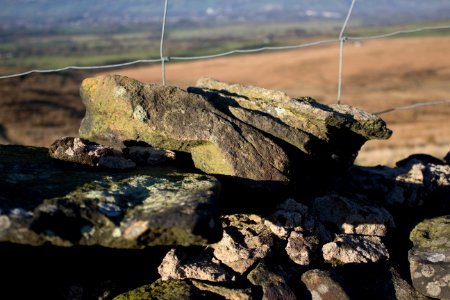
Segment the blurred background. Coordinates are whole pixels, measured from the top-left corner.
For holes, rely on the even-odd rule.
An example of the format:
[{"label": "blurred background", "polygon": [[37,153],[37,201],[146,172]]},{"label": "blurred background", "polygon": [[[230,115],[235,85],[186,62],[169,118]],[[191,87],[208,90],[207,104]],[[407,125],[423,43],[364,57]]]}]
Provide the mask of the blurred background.
[{"label": "blurred background", "polygon": [[[450,29],[441,28],[450,26],[450,0],[419,1],[415,0],[358,0],[355,5],[344,35],[357,38],[432,27],[442,29],[426,30],[376,39],[346,40],[343,52],[342,103],[353,105],[373,113],[418,103],[428,103],[450,99]],[[164,4],[162,0],[69,1],[57,0],[0,0],[0,76],[18,73],[35,69],[56,69],[68,66],[98,66],[124,63],[141,59],[160,59],[160,43]],[[164,57],[202,56],[221,53],[237,49],[251,49],[274,46],[291,46],[338,38],[352,0],[229,0],[225,1],[205,0],[169,0],[164,47]],[[47,146],[61,136],[77,136],[84,109],[79,96],[79,85],[84,78],[104,74],[122,74],[145,82],[162,83],[160,63],[139,63],[127,67],[86,70],[70,70],[40,74],[36,73],[0,80],[0,143]],[[166,63],[166,83],[184,88],[194,84],[199,77],[208,76],[231,83],[241,83],[282,90],[292,96],[309,96],[328,104],[336,102],[339,64],[339,41],[315,46],[289,50],[230,55],[218,58],[186,61],[170,60]],[[380,115],[394,132],[392,138],[386,141],[370,141],[365,145],[357,159],[357,163],[363,165],[391,164],[413,153],[427,153],[442,158],[450,149],[450,103],[431,106],[423,106],[408,110],[397,110]]]}]

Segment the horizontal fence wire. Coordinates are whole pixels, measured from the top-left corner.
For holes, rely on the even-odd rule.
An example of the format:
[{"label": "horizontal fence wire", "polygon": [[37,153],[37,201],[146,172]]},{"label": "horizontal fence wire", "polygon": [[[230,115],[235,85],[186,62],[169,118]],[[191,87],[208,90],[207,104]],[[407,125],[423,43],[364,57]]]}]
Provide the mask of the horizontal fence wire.
[{"label": "horizontal fence wire", "polygon": [[[218,58],[235,54],[244,54],[261,52],[266,51],[278,51],[305,48],[310,47],[336,43],[340,43],[339,62],[338,89],[337,102],[340,103],[341,95],[342,78],[343,58],[343,46],[345,41],[358,41],[380,39],[406,34],[416,33],[424,31],[439,30],[446,30],[450,29],[450,25],[434,26],[422,27],[413,29],[396,31],[383,34],[357,37],[345,36],[344,33],[354,6],[357,0],[352,0],[345,20],[342,27],[338,38],[323,40],[296,45],[276,46],[270,46],[248,49],[237,49],[220,53],[208,55],[190,56],[164,56],[164,47],[165,29],[168,6],[168,0],[165,0],[164,7],[160,46],[160,58],[156,59],[142,59],[128,62],[95,66],[70,66],[54,69],[36,69],[23,72],[6,75],[1,75],[0,79],[5,79],[29,75],[33,73],[46,73],[59,72],[69,70],[97,70],[123,67],[146,63],[161,63],[162,71],[162,83],[166,85],[165,72],[165,62],[172,61],[179,61],[198,60]],[[411,105],[390,108],[376,113],[378,115],[400,110],[414,109],[419,107],[444,104],[450,103],[450,100],[444,100],[440,101],[422,102]]]},{"label": "horizontal fence wire", "polygon": [[429,106],[445,104],[450,104],[450,99],[448,100],[432,101],[424,102],[420,102],[413,104],[404,106],[400,106],[391,108],[378,112],[372,113],[375,115],[379,115],[388,113],[396,111],[405,110],[416,109],[414,108]]}]

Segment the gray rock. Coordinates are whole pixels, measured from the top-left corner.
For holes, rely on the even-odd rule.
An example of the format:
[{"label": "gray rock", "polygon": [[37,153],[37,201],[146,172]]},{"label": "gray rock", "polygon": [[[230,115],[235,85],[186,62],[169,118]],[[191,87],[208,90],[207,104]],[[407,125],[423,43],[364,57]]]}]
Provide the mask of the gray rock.
[{"label": "gray rock", "polygon": [[202,78],[197,81],[196,88],[189,88],[188,91],[204,95],[218,106],[240,120],[291,144],[307,154],[313,154],[321,160],[339,160],[344,164],[352,164],[359,149],[366,140],[375,138],[382,139],[389,138],[392,132],[386,128],[386,123],[376,116],[346,105],[323,105],[308,97],[298,98],[291,98],[282,92],[268,90],[263,88],[236,84],[231,85],[208,78]]},{"label": "gray rock", "polygon": [[361,263],[376,262],[388,259],[389,255],[388,251],[378,236],[367,236],[347,235],[338,235],[333,242],[323,245],[322,252],[324,260],[335,265],[339,265],[351,263]]},{"label": "gray rock", "polygon": [[263,290],[262,300],[278,299],[291,300],[289,299],[295,300],[296,296],[288,285],[283,277],[277,274],[270,271],[263,263],[259,263],[247,276],[248,280],[254,285],[261,286]]},{"label": "gray rock", "polygon": [[189,152],[196,167],[207,173],[234,176],[247,179],[281,182],[287,182],[290,163],[288,156],[283,149],[256,129],[220,111],[204,97],[174,87],[144,84],[130,78],[115,75],[84,79],[81,88],[81,95],[87,110],[79,131],[81,137],[107,145],[121,147],[123,141],[128,140],[144,142],[154,147],[170,150]]},{"label": "gray rock", "polygon": [[417,291],[405,280],[401,278],[397,271],[392,268],[390,270],[391,275],[391,279],[393,287],[394,287],[395,299],[400,300],[425,300],[429,299],[421,294]]},{"label": "gray rock", "polygon": [[228,300],[252,300],[252,295],[251,297],[252,292],[250,288],[244,289],[234,289],[221,286],[208,284],[203,282],[193,280],[192,283],[196,288],[202,291],[206,291],[219,295]]},{"label": "gray rock", "polygon": [[178,280],[189,279],[194,279],[211,282],[230,282],[235,280],[235,277],[228,273],[209,252],[203,251],[197,254],[191,255],[181,249],[171,249],[166,255],[158,268],[158,273],[160,274],[163,281],[174,279]]},{"label": "gray rock", "polygon": [[140,146],[131,146],[123,149],[124,156],[139,165],[145,165],[154,166],[163,164],[172,161],[176,160],[176,155],[174,151],[167,150],[150,147]]},{"label": "gray rock", "polygon": [[413,159],[408,162],[402,162],[403,167],[397,169],[394,179],[394,186],[386,196],[386,200],[388,204],[403,204],[409,207],[419,207],[429,204],[427,201],[432,196],[438,198],[436,205],[439,205],[447,209],[449,208],[446,195],[450,192],[450,165],[445,165],[425,164],[418,160]]},{"label": "gray rock", "polygon": [[39,148],[16,146],[0,146],[0,173],[4,179],[0,183],[0,241],[24,244],[37,245],[48,243],[61,246],[84,245],[96,245],[115,248],[142,248],[154,245],[201,245],[218,241],[221,236],[221,226],[216,205],[219,183],[214,177],[204,175],[185,173],[173,168],[157,168],[138,169],[128,172],[112,173],[104,171],[83,170],[62,164],[50,157],[46,148]]},{"label": "gray rock", "polygon": [[319,244],[319,238],[313,235],[311,236],[305,236],[301,233],[294,231],[292,231],[288,239],[287,244],[285,248],[286,252],[291,260],[295,263],[302,266],[309,265],[312,259],[313,255],[317,249]]},{"label": "gray rock", "polygon": [[249,215],[240,214],[236,215],[231,215],[223,216],[223,224],[224,230],[222,240],[210,246],[214,251],[214,256],[236,272],[242,274],[258,261],[268,255],[274,243],[274,238],[269,229],[265,226],[262,218],[256,215]]},{"label": "gray rock", "polygon": [[301,279],[308,289],[311,294],[311,299],[332,300],[346,300],[350,299],[341,286],[336,281],[331,278],[329,273],[327,272],[316,269],[306,271],[306,272],[302,274]]},{"label": "gray rock", "polygon": [[450,299],[450,216],[444,216],[442,217],[426,220],[418,224],[412,231],[410,235],[410,239],[413,243],[414,247],[409,251],[408,256],[410,267],[412,281],[415,289],[427,296],[442,299]]},{"label": "gray rock", "polygon": [[98,167],[104,167],[112,169],[130,169],[136,167],[136,164],[132,161],[124,158],[121,153],[113,149],[84,139],[71,137],[64,137],[54,142],[49,149],[50,156],[56,159],[93,166]]},{"label": "gray rock", "polygon": [[353,200],[333,193],[325,196],[314,199],[311,204],[311,213],[315,216],[323,223],[333,224],[340,233],[366,235],[385,236],[389,228],[395,227],[394,221],[392,215],[384,208],[373,203],[368,202],[365,197],[355,195]]},{"label": "gray rock", "polygon": [[297,202],[293,199],[288,199],[282,203],[278,206],[276,211],[265,219],[264,224],[271,230],[273,234],[277,235],[280,239],[287,239],[293,230],[300,231],[313,229],[314,224],[312,222],[309,218],[308,213],[308,207],[302,204]]}]

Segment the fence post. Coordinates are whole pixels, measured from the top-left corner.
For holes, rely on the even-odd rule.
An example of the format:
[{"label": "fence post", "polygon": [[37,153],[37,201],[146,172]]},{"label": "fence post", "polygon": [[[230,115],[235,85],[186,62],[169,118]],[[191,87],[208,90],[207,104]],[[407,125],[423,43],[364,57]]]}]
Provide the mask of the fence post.
[{"label": "fence post", "polygon": [[343,50],[344,42],[348,39],[343,35],[351,15],[353,8],[355,4],[356,0],[352,0],[352,2],[349,9],[345,20],[342,27],[341,31],[339,35],[340,46],[339,59],[339,63],[338,84],[337,104],[340,104],[341,100],[341,95],[342,79],[343,59]]},{"label": "fence post", "polygon": [[166,59],[163,54],[164,40],[165,30],[166,18],[167,14],[168,0],[165,0],[163,17],[162,28],[161,36],[160,49],[160,53],[162,72],[162,84],[165,85],[166,85],[165,74],[165,61]]}]

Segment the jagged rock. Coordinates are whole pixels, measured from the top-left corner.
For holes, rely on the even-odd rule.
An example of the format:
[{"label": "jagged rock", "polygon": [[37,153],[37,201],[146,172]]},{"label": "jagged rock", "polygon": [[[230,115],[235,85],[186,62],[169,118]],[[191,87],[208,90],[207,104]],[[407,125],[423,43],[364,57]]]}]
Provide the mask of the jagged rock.
[{"label": "jagged rock", "polygon": [[394,221],[392,215],[384,208],[373,203],[368,202],[364,196],[353,195],[354,200],[333,193],[325,196],[314,199],[311,204],[311,208],[312,214],[316,216],[323,224],[332,224],[340,233],[366,235],[385,236],[389,228],[395,227]]},{"label": "jagged rock", "polygon": [[302,274],[301,279],[308,289],[311,294],[311,299],[334,300],[348,300],[350,299],[341,286],[336,281],[331,278],[329,273],[327,272],[316,269],[306,271],[306,272]]},{"label": "jagged rock", "polygon": [[61,246],[84,245],[96,245],[115,248],[142,248],[153,245],[193,244],[202,245],[220,240],[221,228],[216,202],[220,183],[213,177],[204,175],[185,173],[173,168],[139,169],[128,172],[112,173],[104,171],[82,170],[50,158],[48,149],[18,146],[0,146],[0,173],[4,179],[0,183],[0,241],[7,241],[20,244],[41,245],[47,243]]},{"label": "jagged rock", "polygon": [[257,128],[296,147],[307,154],[312,154],[323,160],[339,161],[342,165],[352,165],[358,151],[365,141],[371,139],[388,139],[392,132],[386,128],[385,122],[376,116],[347,105],[328,105],[321,104],[308,97],[298,98],[291,98],[282,92],[268,90],[263,88],[236,84],[231,85],[208,78],[200,78],[196,84],[197,88],[189,88],[188,91],[206,96],[214,104],[240,120]]},{"label": "jagged rock", "polygon": [[419,162],[425,165],[430,164],[439,165],[444,164],[444,161],[433,156],[426,154],[412,154],[406,158],[396,162],[396,166],[400,168],[409,167],[413,161],[415,163]]},{"label": "jagged rock", "polygon": [[276,299],[295,300],[296,296],[288,285],[283,277],[270,271],[264,263],[259,263],[247,276],[248,280],[253,284],[257,286],[261,286],[263,290],[263,294],[262,299],[265,300]]},{"label": "jagged rock", "polygon": [[179,300],[202,299],[211,299],[211,295],[196,289],[193,285],[188,283],[188,282],[176,280],[163,281],[160,279],[151,284],[142,286],[130,291],[126,292],[115,297],[114,300],[124,300],[147,299],[156,299]]},{"label": "jagged rock", "polygon": [[133,161],[126,159],[118,152],[113,149],[84,139],[71,137],[64,137],[54,142],[49,149],[50,156],[56,159],[72,162],[88,165],[90,166],[103,167],[114,169],[128,169],[136,167],[136,165]]},{"label": "jagged rock", "polygon": [[391,275],[391,279],[395,294],[395,299],[400,300],[425,300],[429,299],[418,292],[405,280],[401,278],[397,271],[391,267],[390,271]]},{"label": "jagged rock", "polygon": [[301,233],[294,231],[292,231],[288,239],[287,244],[285,249],[287,254],[293,262],[297,264],[302,266],[309,265],[312,259],[313,253],[317,250],[319,243],[319,238],[313,235],[311,236],[305,236]]},{"label": "jagged rock", "polygon": [[202,291],[205,291],[217,294],[228,300],[251,300],[252,298],[251,294],[252,292],[250,288],[244,289],[234,289],[221,286],[213,285],[198,281],[193,280],[192,283],[196,288]]},{"label": "jagged rock", "polygon": [[272,214],[265,219],[264,224],[271,230],[273,234],[277,235],[280,239],[287,239],[289,236],[292,230],[303,231],[304,229],[311,230],[314,225],[315,224],[311,224],[311,220],[308,219],[308,207],[290,198],[278,206],[276,212]]},{"label": "jagged rock", "polygon": [[176,157],[175,152],[168,150],[142,146],[131,146],[123,149],[124,156],[139,165],[147,165],[151,166],[160,165],[172,161],[174,161]]},{"label": "jagged rock", "polygon": [[414,246],[408,253],[408,257],[410,264],[411,277],[415,289],[427,296],[442,299],[450,299],[450,216],[440,217],[426,220],[420,223],[411,231],[410,238]]},{"label": "jagged rock", "polygon": [[283,149],[256,129],[240,121],[225,114],[213,106],[205,97],[191,93],[175,87],[144,84],[130,78],[113,75],[85,79],[81,86],[81,95],[86,108],[86,115],[82,121],[79,133],[81,137],[107,145],[120,146],[124,140],[142,141],[154,147],[171,150],[190,152],[195,166],[207,173],[228,175],[248,179],[281,182],[288,182],[289,158]]},{"label": "jagged rock", "polygon": [[162,280],[166,281],[173,279],[181,280],[186,279],[194,279],[212,282],[230,282],[235,280],[235,277],[230,274],[220,265],[219,261],[214,258],[209,252],[203,251],[197,254],[191,255],[181,249],[171,249],[166,255],[158,268],[158,272],[161,276]]},{"label": "jagged rock", "polygon": [[269,229],[265,226],[262,218],[256,215],[249,215],[239,214],[237,215],[231,215],[223,216],[223,237],[221,241],[210,246],[214,251],[214,256],[236,272],[242,274],[245,272],[260,259],[266,257],[269,253],[274,243],[274,238]]},{"label": "jagged rock", "polygon": [[353,263],[362,263],[375,262],[388,259],[389,255],[388,251],[383,243],[382,243],[380,238],[376,236],[367,236],[347,235],[343,234],[336,237],[334,241],[326,244],[322,247],[322,251],[324,260],[333,264],[338,265]]},{"label": "jagged rock", "polygon": [[[424,164],[421,161],[413,160],[408,163],[404,163],[404,167],[399,169],[398,173],[395,177],[395,186],[386,197],[389,204],[405,204],[411,207],[419,207],[428,204],[426,201],[432,195],[442,194],[443,202],[447,202],[446,197],[450,192],[450,166],[446,165]],[[445,207],[445,203],[441,204]]]}]

